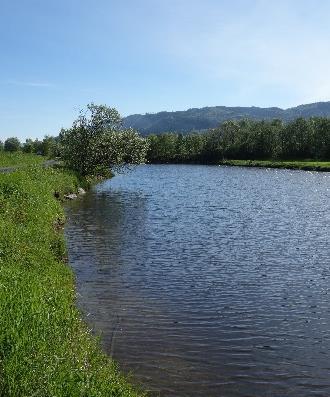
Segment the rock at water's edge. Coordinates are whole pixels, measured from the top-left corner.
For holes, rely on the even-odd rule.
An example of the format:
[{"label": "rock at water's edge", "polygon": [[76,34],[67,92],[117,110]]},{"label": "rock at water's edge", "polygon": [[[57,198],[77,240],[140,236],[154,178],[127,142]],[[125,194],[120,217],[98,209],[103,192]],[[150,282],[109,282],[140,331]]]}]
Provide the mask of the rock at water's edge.
[{"label": "rock at water's edge", "polygon": [[77,197],[77,194],[73,193],[70,193],[72,194],[64,195],[65,200],[66,199],[72,200],[77,199],[78,195]]},{"label": "rock at water's edge", "polygon": [[78,189],[78,193],[79,195],[83,195],[87,193],[86,192],[83,188],[79,187]]}]

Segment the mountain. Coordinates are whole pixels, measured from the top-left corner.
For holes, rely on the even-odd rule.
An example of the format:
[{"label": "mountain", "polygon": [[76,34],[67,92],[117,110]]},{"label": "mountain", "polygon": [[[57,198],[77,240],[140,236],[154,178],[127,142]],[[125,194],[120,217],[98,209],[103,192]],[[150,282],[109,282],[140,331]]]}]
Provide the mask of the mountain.
[{"label": "mountain", "polygon": [[124,126],[136,129],[145,135],[153,133],[172,132],[177,132],[186,133],[192,131],[198,131],[216,127],[223,121],[236,119],[249,118],[259,120],[280,119],[287,121],[300,117],[307,118],[315,116],[326,117],[330,117],[330,102],[318,102],[285,109],[275,107],[266,108],[254,107],[231,107],[221,106],[198,108],[192,108],[185,111],[164,112],[131,115],[124,118]]}]

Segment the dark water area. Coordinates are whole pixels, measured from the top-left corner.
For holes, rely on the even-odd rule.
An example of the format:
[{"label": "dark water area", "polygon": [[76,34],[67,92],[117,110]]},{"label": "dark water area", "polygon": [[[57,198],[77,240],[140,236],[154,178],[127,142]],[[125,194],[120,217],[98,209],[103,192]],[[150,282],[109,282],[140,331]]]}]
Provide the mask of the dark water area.
[{"label": "dark water area", "polygon": [[118,176],[97,186],[83,198],[67,205],[68,221],[66,231],[70,263],[76,274],[79,304],[89,324],[101,337],[104,350],[118,361],[123,372],[133,372],[133,379],[154,395],[169,396],[247,397],[330,396],[330,175],[312,172],[231,167],[174,165],[148,165],[137,167],[132,173]]}]

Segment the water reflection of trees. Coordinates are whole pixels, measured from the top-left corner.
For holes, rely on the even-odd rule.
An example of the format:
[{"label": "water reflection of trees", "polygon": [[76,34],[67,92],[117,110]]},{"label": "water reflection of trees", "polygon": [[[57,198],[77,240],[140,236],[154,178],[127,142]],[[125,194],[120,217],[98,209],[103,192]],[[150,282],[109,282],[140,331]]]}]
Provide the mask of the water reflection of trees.
[{"label": "water reflection of trees", "polygon": [[72,234],[79,235],[79,245],[84,251],[88,251],[93,260],[95,267],[101,267],[116,266],[122,263],[122,250],[129,248],[130,251],[136,246],[135,254],[138,256],[143,246],[143,237],[147,231],[145,227],[146,210],[145,197],[134,192],[126,191],[124,192],[103,192],[91,194],[75,206],[69,209],[69,216],[71,220],[68,226],[69,232],[69,238]]},{"label": "water reflection of trees", "polygon": [[91,313],[93,323],[108,321],[113,323],[116,316],[116,303],[120,304],[121,293],[129,294],[125,287],[128,283],[127,277],[134,273],[143,260],[144,244],[144,238],[147,232],[146,223],[146,198],[138,193],[129,191],[91,192],[83,200],[70,204],[67,209],[68,221],[66,228],[66,233],[70,263],[76,273],[77,286],[80,296],[79,300],[84,312]]}]

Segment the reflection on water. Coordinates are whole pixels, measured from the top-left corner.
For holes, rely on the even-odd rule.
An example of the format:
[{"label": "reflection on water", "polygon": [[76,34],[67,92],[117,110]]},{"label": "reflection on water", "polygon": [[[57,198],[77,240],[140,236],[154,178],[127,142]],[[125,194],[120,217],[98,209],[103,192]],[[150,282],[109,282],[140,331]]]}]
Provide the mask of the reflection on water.
[{"label": "reflection on water", "polygon": [[330,217],[329,213],[330,175],[310,172],[199,166],[153,165],[139,167],[130,174],[116,177],[99,185],[83,199],[67,205],[68,222],[66,228],[70,262],[76,274],[80,305],[96,332],[101,332],[104,349],[116,359],[125,372],[132,371],[136,380],[158,396],[233,396],[237,397],[330,396],[330,258],[329,245]]}]

